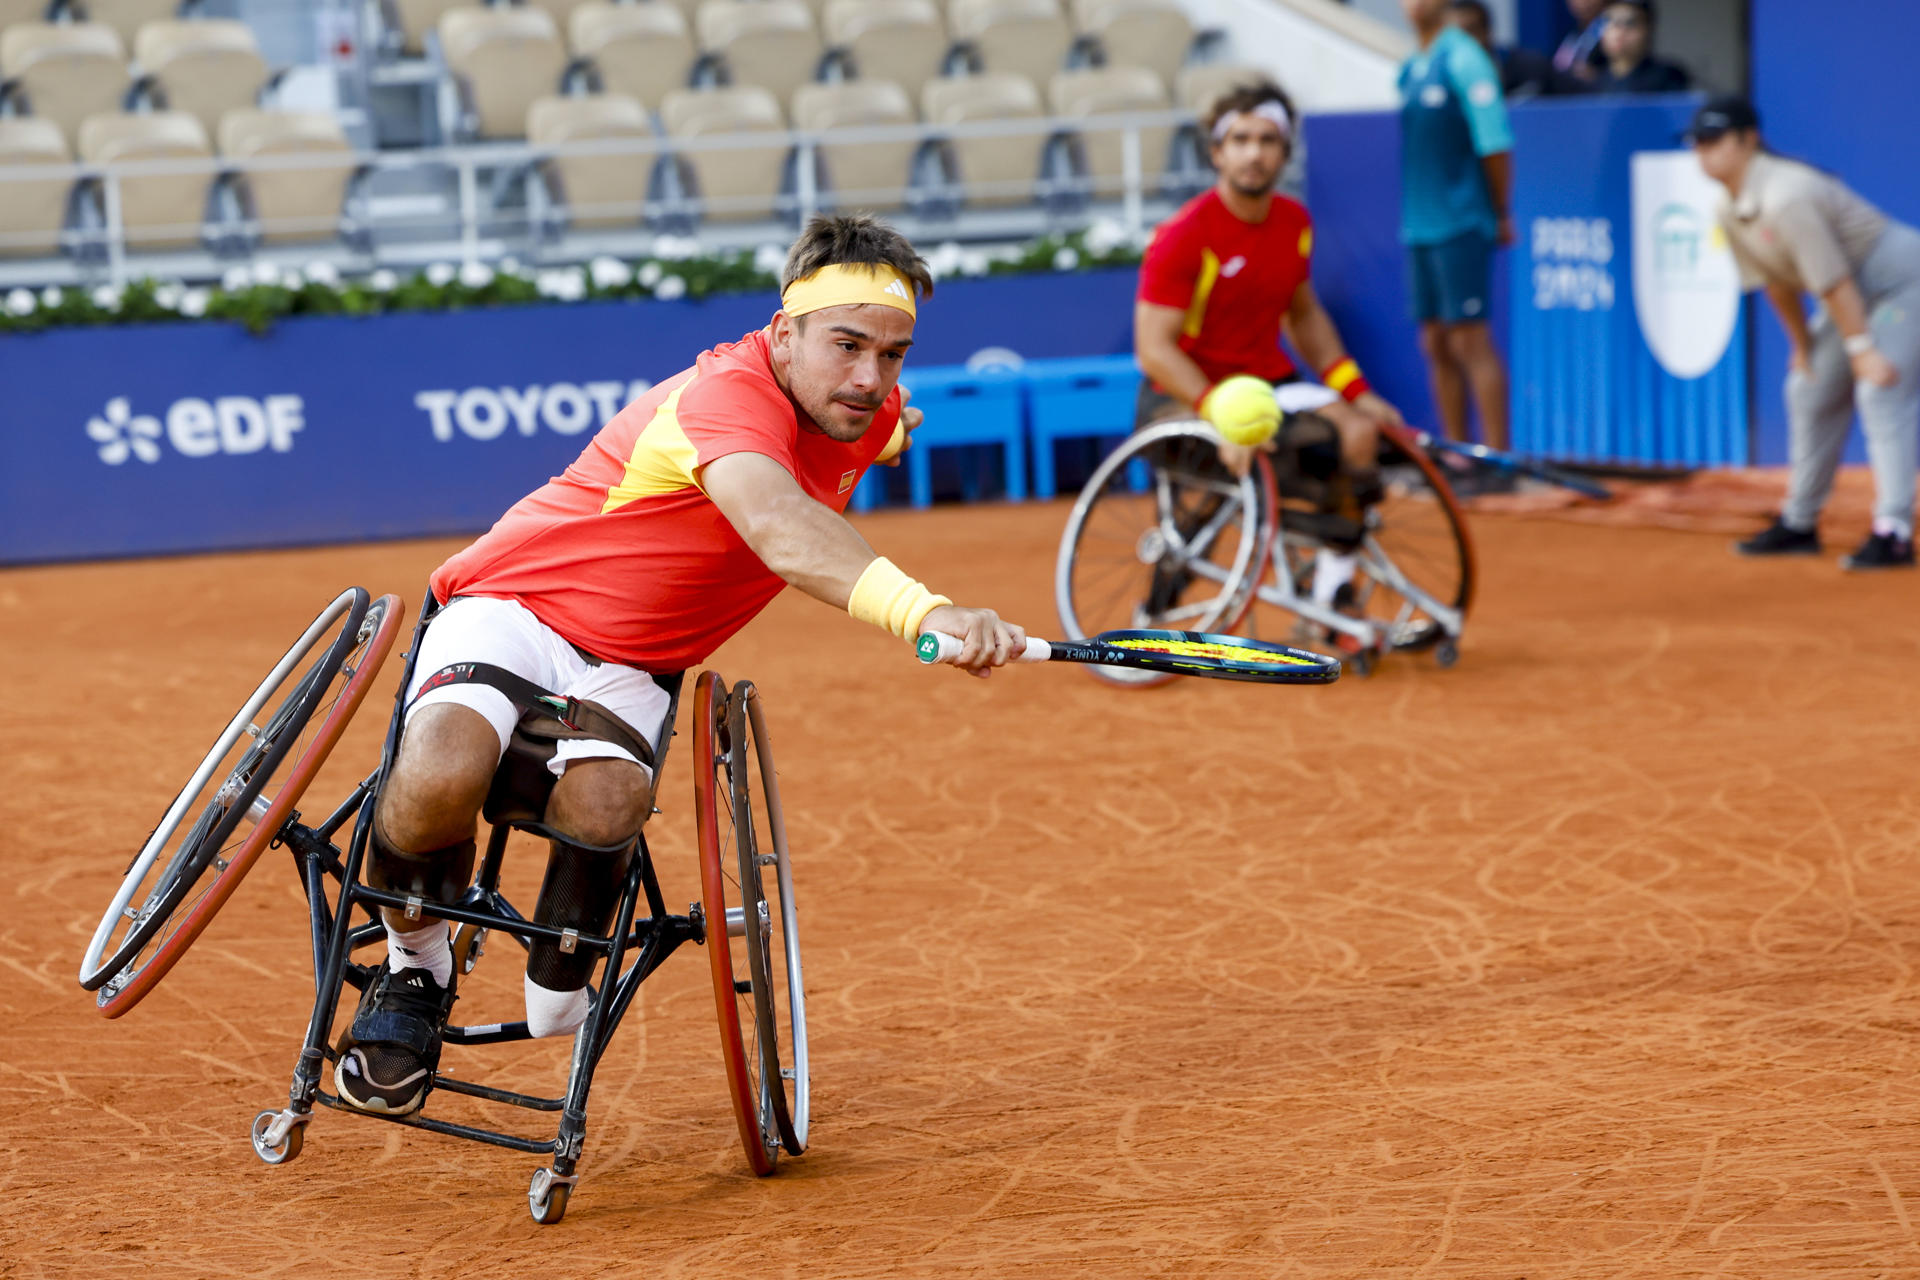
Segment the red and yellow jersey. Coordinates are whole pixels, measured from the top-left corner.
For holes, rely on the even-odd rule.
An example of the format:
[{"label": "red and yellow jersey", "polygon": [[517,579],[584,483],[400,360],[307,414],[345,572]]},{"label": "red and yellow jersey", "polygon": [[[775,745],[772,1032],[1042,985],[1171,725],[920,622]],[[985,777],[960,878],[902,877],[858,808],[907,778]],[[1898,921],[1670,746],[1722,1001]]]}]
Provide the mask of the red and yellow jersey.
[{"label": "red and yellow jersey", "polygon": [[1277,382],[1294,372],[1294,365],[1280,346],[1281,324],[1300,286],[1308,277],[1313,238],[1311,217],[1299,202],[1274,194],[1266,220],[1248,224],[1228,210],[1216,191],[1210,190],[1187,203],[1157,229],[1143,260],[1137,299],[1150,304],[1181,309],[1185,315],[1179,346],[1214,381],[1242,373]]},{"label": "red and yellow jersey", "polygon": [[899,390],[893,391],[860,441],[840,444],[808,425],[774,379],[765,330],[701,354],[694,367],[659,384],[612,419],[565,472],[511,507],[487,533],[442,565],[429,580],[437,598],[471,595],[517,600],[561,636],[595,656],[655,672],[682,671],[700,662],[762,610],[785,585],[751,550],[700,487],[701,470],[727,453],[765,454],[786,469],[809,495],[838,511],[892,435],[900,414]]}]

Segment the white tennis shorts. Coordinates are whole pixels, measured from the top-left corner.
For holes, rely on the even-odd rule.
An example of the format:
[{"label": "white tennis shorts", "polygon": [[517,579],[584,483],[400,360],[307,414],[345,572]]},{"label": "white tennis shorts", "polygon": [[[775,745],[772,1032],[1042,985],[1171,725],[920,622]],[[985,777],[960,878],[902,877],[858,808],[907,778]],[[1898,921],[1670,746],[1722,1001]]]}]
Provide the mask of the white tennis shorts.
[{"label": "white tennis shorts", "polygon": [[[469,682],[444,685],[419,696],[419,686],[435,673],[459,662],[483,662],[498,666],[558,695],[596,702],[637,731],[658,751],[656,736],[670,699],[647,672],[609,662],[596,664],[583,658],[569,643],[516,601],[466,596],[451,602],[433,619],[423,637],[408,693],[407,719],[424,706],[445,702],[467,707],[484,716],[496,731],[503,755],[520,715],[507,695],[489,684]],[[560,777],[570,761],[600,758],[626,759],[647,767],[622,746],[594,739],[561,740],[548,768]]]}]

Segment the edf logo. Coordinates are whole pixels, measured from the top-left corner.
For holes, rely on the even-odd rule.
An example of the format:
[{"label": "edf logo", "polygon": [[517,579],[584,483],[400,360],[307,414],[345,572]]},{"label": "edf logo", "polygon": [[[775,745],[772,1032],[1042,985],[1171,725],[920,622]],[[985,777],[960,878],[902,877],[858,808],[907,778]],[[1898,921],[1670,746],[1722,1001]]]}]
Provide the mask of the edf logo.
[{"label": "edf logo", "polygon": [[102,414],[87,421],[86,430],[104,464],[119,466],[132,457],[149,464],[160,461],[163,439],[183,457],[200,458],[216,454],[243,455],[269,448],[282,454],[293,447],[293,436],[304,428],[304,401],[299,395],[272,395],[259,400],[240,396],[220,397],[211,401],[191,396],[174,402],[161,417],[134,414],[128,397],[116,397],[108,402]]}]

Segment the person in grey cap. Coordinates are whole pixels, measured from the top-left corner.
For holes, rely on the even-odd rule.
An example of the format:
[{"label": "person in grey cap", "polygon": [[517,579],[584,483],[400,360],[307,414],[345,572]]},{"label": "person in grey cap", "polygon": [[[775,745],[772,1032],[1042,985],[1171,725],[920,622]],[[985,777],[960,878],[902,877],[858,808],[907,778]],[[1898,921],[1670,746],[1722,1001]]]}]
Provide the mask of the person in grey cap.
[{"label": "person in grey cap", "polygon": [[[1816,555],[1821,549],[1817,527],[1856,408],[1863,423],[1877,493],[1871,535],[1840,563],[1849,571],[1912,566],[1917,445],[1920,441],[1920,232],[1887,216],[1830,175],[1767,151],[1760,137],[1758,116],[1746,99],[1715,97],[1700,109],[1687,136],[1705,173],[1728,190],[1718,214],[1746,289],[1763,288],[1783,324],[1791,349],[1786,394],[1790,433],[1791,472],[1785,506],[1770,528],[1735,546],[1745,556]],[[1810,321],[1804,303],[1808,293],[1820,304]]]}]

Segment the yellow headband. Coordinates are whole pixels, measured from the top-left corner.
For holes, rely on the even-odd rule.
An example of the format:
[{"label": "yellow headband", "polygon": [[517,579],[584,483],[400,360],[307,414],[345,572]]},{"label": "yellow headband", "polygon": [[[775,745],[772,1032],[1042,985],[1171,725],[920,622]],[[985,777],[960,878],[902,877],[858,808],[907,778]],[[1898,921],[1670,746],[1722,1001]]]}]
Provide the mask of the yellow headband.
[{"label": "yellow headband", "polygon": [[828,307],[844,305],[875,304],[902,310],[910,316],[916,316],[915,296],[913,284],[892,267],[881,264],[831,264],[788,286],[783,295],[782,308],[789,317],[796,317]]}]

